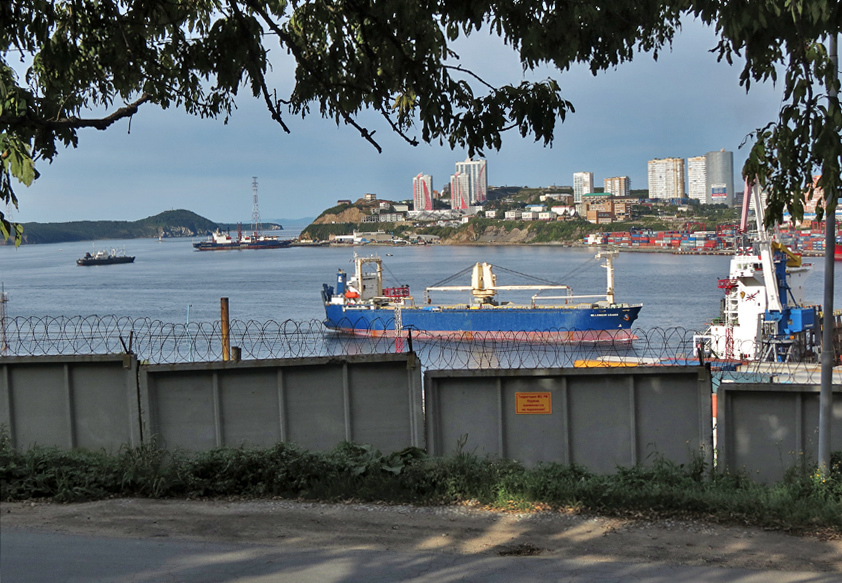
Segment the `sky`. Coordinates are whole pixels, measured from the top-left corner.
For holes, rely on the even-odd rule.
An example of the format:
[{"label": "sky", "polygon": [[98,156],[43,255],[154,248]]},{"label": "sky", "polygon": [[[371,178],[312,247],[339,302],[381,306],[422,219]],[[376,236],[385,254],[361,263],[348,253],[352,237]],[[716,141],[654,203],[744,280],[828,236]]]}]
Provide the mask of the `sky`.
[{"label": "sky", "polygon": [[[448,184],[456,162],[466,159],[466,151],[439,145],[408,146],[373,115],[362,116],[374,129],[384,152],[378,154],[354,129],[314,115],[305,118],[285,117],[293,133],[287,135],[270,117],[263,104],[243,90],[230,121],[198,119],[176,109],[164,110],[146,106],[130,122],[123,120],[106,131],[82,130],[77,149],[61,150],[52,164],[39,164],[40,178],[30,187],[16,186],[20,209],[6,208],[7,216],[18,222],[61,222],[79,220],[139,220],[171,209],[187,209],[216,222],[250,222],[252,215],[252,179],[257,176],[260,214],[263,221],[314,217],[340,199],[355,200],[370,192],[386,200],[412,199],[412,178],[419,173],[431,174],[435,190]],[[530,81],[552,76],[560,81],[564,98],[573,103],[575,109],[558,128],[551,148],[512,132],[505,134],[501,151],[485,151],[489,186],[526,186],[573,185],[573,172],[593,171],[596,187],[607,177],[630,176],[632,189],[647,189],[647,161],[656,158],[697,156],[723,148],[734,152],[735,183],[752,141],[740,147],[752,131],[777,118],[782,89],[768,85],[754,85],[748,94],[739,83],[740,64],[718,63],[711,49],[717,44],[712,30],[688,20],[669,49],[655,62],[649,54],[638,55],[634,61],[593,77],[584,65],[562,73],[552,68],[528,73]],[[457,47],[463,61],[493,83],[518,83],[525,77],[515,54],[484,34],[476,33]],[[291,69],[281,65],[273,71],[279,87],[288,81]]]}]

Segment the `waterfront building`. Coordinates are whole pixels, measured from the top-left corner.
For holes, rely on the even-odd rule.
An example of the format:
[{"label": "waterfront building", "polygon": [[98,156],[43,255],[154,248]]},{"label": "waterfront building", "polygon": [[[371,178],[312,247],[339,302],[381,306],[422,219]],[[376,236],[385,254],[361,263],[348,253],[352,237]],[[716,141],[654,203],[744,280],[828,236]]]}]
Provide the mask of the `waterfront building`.
[{"label": "waterfront building", "polygon": [[619,177],[613,177],[604,179],[604,191],[613,195],[627,197],[630,195],[630,178],[627,176],[621,176]]},{"label": "waterfront building", "polygon": [[566,206],[554,206],[550,208],[551,212],[560,217],[574,217],[576,214],[576,210],[574,206],[568,205]]},{"label": "waterfront building", "polygon": [[413,210],[419,211],[426,210],[433,210],[433,199],[432,176],[420,173],[413,179]]},{"label": "waterfront building", "polygon": [[594,177],[592,172],[577,172],[573,174],[574,183],[573,187],[574,195],[574,203],[582,203],[582,196],[593,191],[594,181]]},{"label": "waterfront building", "polygon": [[487,160],[479,160],[475,161],[468,157],[465,161],[456,163],[456,174],[467,177],[467,206],[481,204],[487,199]]},{"label": "waterfront building", "polygon": [[723,149],[716,152],[709,152],[705,155],[706,163],[706,195],[708,204],[724,204],[730,207],[734,205],[734,186],[733,153]]},{"label": "waterfront building", "polygon": [[442,221],[459,219],[463,216],[463,212],[450,209],[438,209],[440,210],[424,211],[408,211],[405,216],[407,220],[414,221],[423,222]]},{"label": "waterfront building", "polygon": [[465,210],[471,205],[470,196],[470,176],[457,171],[451,178],[450,182],[451,190],[451,208],[455,210]]},{"label": "waterfront building", "polygon": [[697,200],[702,204],[707,204],[706,160],[706,156],[695,156],[687,159],[688,185],[688,197],[693,200]]},{"label": "waterfront building", "polygon": [[648,162],[649,197],[652,199],[679,199],[684,197],[685,189],[685,179],[684,158],[667,158],[665,159],[653,159]]}]

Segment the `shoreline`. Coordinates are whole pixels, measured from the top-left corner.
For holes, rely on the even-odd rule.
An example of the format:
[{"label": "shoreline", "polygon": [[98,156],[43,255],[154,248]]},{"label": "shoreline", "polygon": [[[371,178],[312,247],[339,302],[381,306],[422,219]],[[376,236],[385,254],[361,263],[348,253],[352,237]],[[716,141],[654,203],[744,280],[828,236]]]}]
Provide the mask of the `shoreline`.
[{"label": "shoreline", "polygon": [[[607,245],[586,245],[581,243],[567,242],[542,242],[538,243],[522,242],[511,242],[475,241],[473,242],[444,242],[432,243],[427,245],[446,246],[550,246],[570,248],[592,248],[611,247]],[[617,246],[612,246],[620,252],[648,253],[660,253],[677,255],[700,256],[730,256],[734,254],[734,250],[719,249],[715,250],[684,250],[669,248]],[[297,242],[290,245],[301,247],[316,247],[325,246],[341,248],[374,247],[414,247],[419,245],[398,245],[390,243],[380,243],[374,242],[363,244],[320,242],[305,243]],[[824,252],[806,250],[799,253],[804,257],[819,258],[824,257]]]}]

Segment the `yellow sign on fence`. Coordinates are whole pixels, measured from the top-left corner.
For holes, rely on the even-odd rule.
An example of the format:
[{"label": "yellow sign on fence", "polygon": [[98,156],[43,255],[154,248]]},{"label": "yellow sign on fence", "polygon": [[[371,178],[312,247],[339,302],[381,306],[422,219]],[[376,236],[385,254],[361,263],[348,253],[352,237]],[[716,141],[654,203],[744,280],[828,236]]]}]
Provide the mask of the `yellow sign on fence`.
[{"label": "yellow sign on fence", "polygon": [[552,394],[549,392],[515,392],[516,402],[516,414],[552,414]]}]

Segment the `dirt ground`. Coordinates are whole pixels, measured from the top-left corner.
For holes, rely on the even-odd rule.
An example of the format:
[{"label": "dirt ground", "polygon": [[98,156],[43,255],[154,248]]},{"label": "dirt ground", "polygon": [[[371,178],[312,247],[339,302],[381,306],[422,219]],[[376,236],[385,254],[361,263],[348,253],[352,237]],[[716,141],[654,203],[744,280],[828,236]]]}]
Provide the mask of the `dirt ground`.
[{"label": "dirt ground", "polygon": [[662,562],[676,564],[842,573],[842,538],[796,536],[752,528],[729,527],[686,521],[625,520],[551,512],[524,514],[496,512],[463,506],[435,507],[388,506],[368,504],[324,504],[275,500],[251,501],[160,501],[141,499],[117,499],[80,504],[0,503],[0,529],[20,527],[66,533],[139,538],[167,537],[225,542],[294,545],[304,547],[387,550],[418,550],[447,553],[494,555],[534,555],[567,559],[577,558],[598,561]]}]

